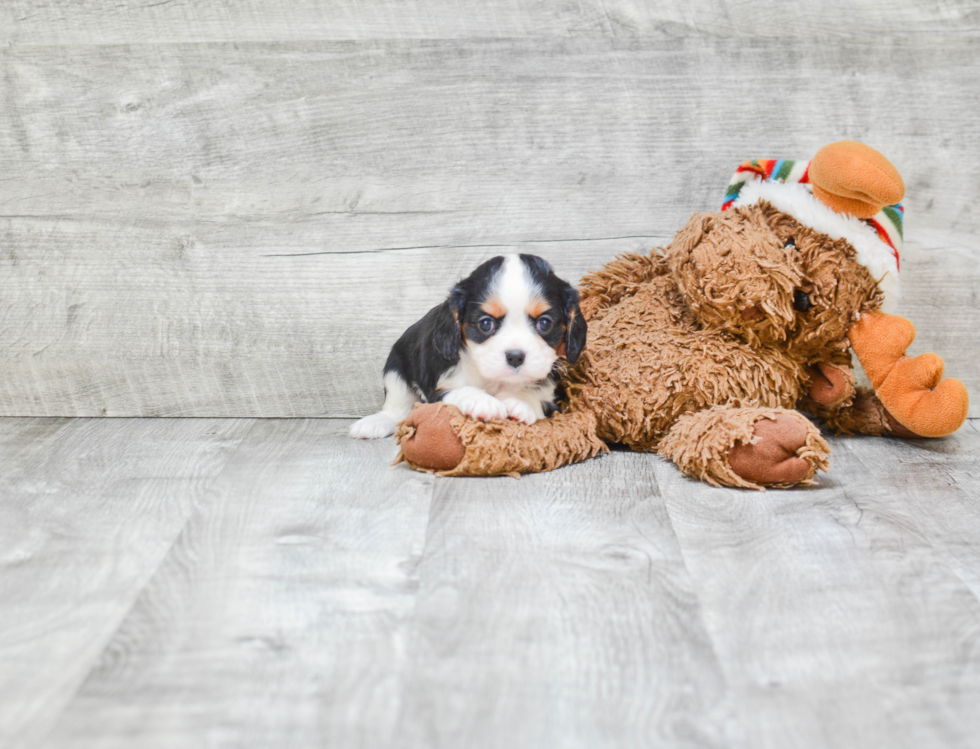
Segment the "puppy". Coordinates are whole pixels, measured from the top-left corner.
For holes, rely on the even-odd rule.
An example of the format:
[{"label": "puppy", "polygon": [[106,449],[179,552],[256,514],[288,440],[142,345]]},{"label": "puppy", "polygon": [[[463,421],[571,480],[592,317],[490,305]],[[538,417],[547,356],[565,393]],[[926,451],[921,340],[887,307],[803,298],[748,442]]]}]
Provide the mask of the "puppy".
[{"label": "puppy", "polygon": [[550,265],[540,257],[524,254],[493,257],[453,288],[448,299],[428,312],[396,341],[384,367],[385,402],[380,412],[360,419],[350,429],[350,437],[365,439],[387,437],[409,413],[417,399],[427,403],[441,401],[455,405],[466,415],[483,420],[512,418],[528,425],[554,413],[558,357],[564,355],[569,364],[575,364],[586,344],[587,327],[580,310],[578,291],[555,275]]}]

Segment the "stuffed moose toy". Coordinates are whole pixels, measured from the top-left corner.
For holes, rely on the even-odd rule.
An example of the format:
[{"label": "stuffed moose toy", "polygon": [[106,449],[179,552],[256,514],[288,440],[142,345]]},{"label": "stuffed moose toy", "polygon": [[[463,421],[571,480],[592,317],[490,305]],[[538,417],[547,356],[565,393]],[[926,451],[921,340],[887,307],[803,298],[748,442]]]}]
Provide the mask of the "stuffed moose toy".
[{"label": "stuffed moose toy", "polygon": [[[963,383],[943,377],[943,361],[936,354],[904,357],[916,331],[907,319],[890,314],[898,292],[904,185],[895,167],[873,148],[848,140],[823,147],[810,162],[757,160],[739,166],[721,212],[695,213],[663,251],[622,256],[582,279],[580,305],[589,327],[589,343],[579,360],[563,374],[565,397],[560,413],[527,426],[510,420],[484,422],[470,418],[441,402],[417,407],[396,431],[401,459],[411,467],[452,476],[518,474],[550,470],[607,451],[607,442],[665,456],[689,475],[713,484],[748,488],[781,487],[812,483],[816,470],[828,470],[829,446],[802,410],[820,418],[835,432],[934,438],[954,432],[966,418],[969,400]],[[850,350],[856,354],[874,389],[855,387]]]}]

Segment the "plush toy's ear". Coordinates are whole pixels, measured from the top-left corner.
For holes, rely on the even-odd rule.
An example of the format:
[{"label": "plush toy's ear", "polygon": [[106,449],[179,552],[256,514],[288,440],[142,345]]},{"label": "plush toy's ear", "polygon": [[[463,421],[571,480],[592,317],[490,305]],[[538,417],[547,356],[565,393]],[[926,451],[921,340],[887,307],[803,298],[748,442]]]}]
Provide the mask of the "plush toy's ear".
[{"label": "plush toy's ear", "polygon": [[565,292],[565,313],[567,322],[566,341],[566,358],[569,364],[575,364],[585,347],[587,335],[587,324],[579,305],[579,291],[569,286]]},{"label": "plush toy's ear", "polygon": [[676,233],[665,251],[672,269],[676,272],[680,266],[688,262],[692,252],[711,231],[714,227],[716,217],[710,213],[700,213],[696,212],[690,218],[684,227]]}]

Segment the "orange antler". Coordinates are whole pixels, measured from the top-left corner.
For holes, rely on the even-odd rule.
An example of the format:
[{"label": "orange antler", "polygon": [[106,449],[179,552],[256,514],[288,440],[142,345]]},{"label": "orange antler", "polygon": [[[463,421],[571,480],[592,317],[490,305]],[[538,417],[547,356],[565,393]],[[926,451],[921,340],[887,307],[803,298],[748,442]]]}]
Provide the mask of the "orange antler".
[{"label": "orange antler", "polygon": [[966,419],[969,403],[966,388],[961,381],[951,378],[943,380],[944,362],[937,354],[924,354],[911,358],[905,357],[905,351],[915,338],[915,328],[911,322],[899,316],[875,312],[865,314],[851,329],[849,335],[852,346],[880,400],[895,420],[921,437],[941,437],[956,431]]},{"label": "orange antler", "polygon": [[881,210],[883,206],[895,204],[902,200],[905,190],[903,181],[897,169],[880,153],[867,145],[852,141],[841,141],[824,147],[817,152],[810,164],[809,173],[815,197],[834,210],[864,219],[871,218]]}]

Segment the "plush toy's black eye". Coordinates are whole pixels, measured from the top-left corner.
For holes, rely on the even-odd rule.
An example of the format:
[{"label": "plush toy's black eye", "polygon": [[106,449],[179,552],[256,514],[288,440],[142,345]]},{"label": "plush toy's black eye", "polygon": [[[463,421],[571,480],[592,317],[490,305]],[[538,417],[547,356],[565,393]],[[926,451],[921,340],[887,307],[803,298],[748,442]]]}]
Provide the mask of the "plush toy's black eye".
[{"label": "plush toy's black eye", "polygon": [[478,319],[478,328],[484,333],[490,333],[494,331],[496,327],[496,321],[493,317],[485,316]]},{"label": "plush toy's black eye", "polygon": [[786,240],[784,247],[787,249],[796,249],[795,237],[791,237]]},{"label": "plush toy's black eye", "polygon": [[535,326],[538,332],[542,334],[547,334],[552,329],[553,325],[552,319],[546,316],[542,316],[536,319]]},{"label": "plush toy's black eye", "polygon": [[794,291],[794,309],[800,312],[806,312],[813,306],[809,297],[806,293],[799,290]]}]

